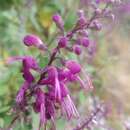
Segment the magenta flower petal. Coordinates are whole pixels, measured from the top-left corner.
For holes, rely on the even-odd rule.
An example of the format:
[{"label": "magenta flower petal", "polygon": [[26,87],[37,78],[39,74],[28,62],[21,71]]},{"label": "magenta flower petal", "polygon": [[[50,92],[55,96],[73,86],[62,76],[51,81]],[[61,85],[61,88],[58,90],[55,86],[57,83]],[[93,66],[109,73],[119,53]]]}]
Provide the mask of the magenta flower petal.
[{"label": "magenta flower petal", "polygon": [[72,118],[78,118],[79,116],[79,114],[72,100],[71,99],[71,98],[68,94],[64,99],[62,103],[62,110],[63,114],[66,114],[67,119],[70,120]]},{"label": "magenta flower petal", "polygon": [[32,69],[39,72],[39,68],[40,69],[36,61],[33,57],[29,56],[25,56],[23,60],[23,68],[22,73],[23,71],[23,76],[25,79],[26,80],[29,82],[32,82],[34,79],[33,75],[31,74],[30,69]]},{"label": "magenta flower petal", "polygon": [[42,50],[46,50],[48,48],[46,46],[38,36],[31,34],[27,35],[26,35],[23,40],[23,41],[26,46],[33,46],[37,47],[37,48]]},{"label": "magenta flower petal", "polygon": [[80,72],[81,70],[81,68],[80,63],[79,65],[76,61],[72,60],[68,60],[65,65],[71,72],[71,73],[75,74]]},{"label": "magenta flower petal", "polygon": [[23,103],[24,105],[25,93],[28,88],[30,84],[29,83],[25,81],[21,87],[16,97],[16,103],[18,104],[22,104]]},{"label": "magenta flower petal", "polygon": [[46,122],[45,109],[45,104],[42,103],[40,107],[40,123],[43,124]]},{"label": "magenta flower petal", "polygon": [[86,75],[87,84],[89,88],[89,90],[95,89],[94,88],[92,81],[88,75]]},{"label": "magenta flower petal", "polygon": [[48,76],[49,80],[51,83],[51,85],[54,85],[55,89],[55,98],[59,100],[61,100],[61,92],[60,85],[58,77],[58,72],[56,68],[52,66],[49,68],[48,69]]},{"label": "magenta flower petal", "polygon": [[60,83],[61,89],[62,98],[66,97],[69,93],[69,91],[67,87],[64,83]]},{"label": "magenta flower petal", "polygon": [[6,63],[9,64],[10,64],[16,61],[20,61],[24,59],[24,56],[13,56],[8,58],[7,57]]},{"label": "magenta flower petal", "polygon": [[36,58],[34,58],[30,56],[12,56],[14,57],[10,57],[5,61],[9,64],[12,63],[16,61],[22,61],[23,63],[23,67],[25,67],[29,69],[31,69],[38,70],[39,68],[38,64],[35,59]]},{"label": "magenta flower petal", "polygon": [[39,68],[38,64],[34,58],[30,56],[25,56],[23,59],[23,66],[29,69],[32,69],[37,70]]},{"label": "magenta flower petal", "polygon": [[24,68],[23,69],[22,73],[23,71],[23,75],[24,79],[30,83],[33,81],[34,81],[34,77],[33,76],[29,70],[30,69]]},{"label": "magenta flower petal", "polygon": [[59,100],[60,102],[61,98],[61,90],[59,81],[56,76],[55,81],[55,98]]},{"label": "magenta flower petal", "polygon": [[84,73],[85,77],[84,75],[85,79],[86,80],[82,80],[79,76],[76,76],[77,81],[79,82],[82,88],[88,91],[93,89],[94,88],[91,80],[89,76],[85,74]]},{"label": "magenta flower petal", "polygon": [[51,99],[50,95],[46,95],[45,101],[46,111],[46,117],[47,119],[51,119],[55,117],[55,111],[54,100],[51,100]]},{"label": "magenta flower petal", "polygon": [[83,80],[78,76],[75,78],[77,78],[77,82],[78,80],[80,84],[83,89],[88,89],[87,86]]}]

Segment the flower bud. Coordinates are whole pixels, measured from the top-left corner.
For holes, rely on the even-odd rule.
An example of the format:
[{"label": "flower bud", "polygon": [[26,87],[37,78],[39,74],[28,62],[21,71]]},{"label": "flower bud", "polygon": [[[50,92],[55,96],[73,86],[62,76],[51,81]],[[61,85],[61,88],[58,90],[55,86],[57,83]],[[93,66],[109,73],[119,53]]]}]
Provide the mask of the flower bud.
[{"label": "flower bud", "polygon": [[85,15],[83,10],[78,10],[77,14],[79,18],[86,16]]},{"label": "flower bud", "polygon": [[86,19],[83,17],[82,17],[78,19],[76,26],[78,28],[79,27],[80,28],[84,25],[86,24]]},{"label": "flower bud", "polygon": [[71,73],[75,74],[80,72],[81,70],[81,68],[80,63],[79,65],[76,61],[72,60],[69,60],[67,61],[65,66],[71,71]]},{"label": "flower bud", "polygon": [[54,14],[56,15],[53,15],[52,19],[60,30],[63,30],[64,27],[64,23],[60,15],[58,14]]},{"label": "flower bud", "polygon": [[66,37],[61,37],[58,43],[58,46],[61,48],[63,48],[67,46],[68,40]]},{"label": "flower bud", "polygon": [[102,10],[98,8],[95,10],[96,15],[100,15],[102,12]]},{"label": "flower bud", "polygon": [[89,46],[90,42],[88,38],[84,38],[82,39],[81,40],[82,46],[87,47]]},{"label": "flower bud", "polygon": [[82,51],[80,45],[74,45],[73,48],[73,52],[74,50],[75,54],[80,55]]},{"label": "flower bud", "polygon": [[92,23],[94,24],[94,28],[97,30],[101,30],[102,28],[102,24],[98,21],[96,20]]},{"label": "flower bud", "polygon": [[46,50],[47,48],[40,38],[38,36],[31,34],[27,35],[26,35],[23,40],[24,44],[27,46],[33,46],[37,47],[37,48],[42,50]]}]

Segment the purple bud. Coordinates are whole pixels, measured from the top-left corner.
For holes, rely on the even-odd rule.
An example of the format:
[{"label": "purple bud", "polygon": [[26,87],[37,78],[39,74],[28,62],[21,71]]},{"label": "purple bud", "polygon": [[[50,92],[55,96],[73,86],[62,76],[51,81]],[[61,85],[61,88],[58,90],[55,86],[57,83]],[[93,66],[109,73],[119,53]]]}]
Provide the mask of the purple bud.
[{"label": "purple bud", "polygon": [[82,51],[80,45],[74,45],[73,48],[73,52],[74,50],[75,54],[80,55]]},{"label": "purple bud", "polygon": [[67,61],[65,66],[71,71],[71,73],[75,74],[80,72],[81,70],[81,68],[80,63],[79,65],[76,61],[72,60],[69,60]]},{"label": "purple bud", "polygon": [[37,47],[37,48],[42,50],[46,50],[47,48],[40,38],[38,36],[31,34],[30,35],[26,35],[23,40],[24,44],[27,46],[33,46]]},{"label": "purple bud", "polygon": [[88,37],[89,33],[87,30],[82,30],[78,32],[80,33],[79,34],[84,37]]},{"label": "purple bud", "polygon": [[67,87],[64,83],[59,84],[61,85],[61,91],[62,97],[66,97],[69,93],[69,91]]},{"label": "purple bud", "polygon": [[92,23],[94,24],[94,28],[97,30],[101,30],[102,28],[102,24],[98,21],[96,20]]},{"label": "purple bud", "polygon": [[78,10],[77,14],[79,18],[86,16],[85,15],[83,10]]},{"label": "purple bud", "polygon": [[58,43],[58,46],[61,48],[63,48],[67,46],[68,40],[66,37],[61,37]]},{"label": "purple bud", "polygon": [[86,24],[86,20],[85,17],[82,17],[78,19],[76,27],[84,27],[82,26]]},{"label": "purple bud", "polygon": [[60,15],[58,14],[54,14],[56,15],[53,15],[52,19],[55,23],[59,29],[63,31],[64,25],[64,23]]},{"label": "purple bud", "polygon": [[96,15],[100,15],[102,12],[102,10],[98,8],[95,10]]},{"label": "purple bud", "polygon": [[81,42],[84,47],[88,47],[90,43],[89,39],[87,38],[83,38],[82,37]]}]

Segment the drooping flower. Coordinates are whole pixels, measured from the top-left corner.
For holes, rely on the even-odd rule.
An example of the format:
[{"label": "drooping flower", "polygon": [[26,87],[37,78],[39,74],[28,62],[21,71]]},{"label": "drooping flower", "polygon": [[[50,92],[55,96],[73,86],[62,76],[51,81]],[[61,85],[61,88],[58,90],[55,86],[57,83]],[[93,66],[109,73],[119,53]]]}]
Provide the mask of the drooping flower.
[{"label": "drooping flower", "polygon": [[56,110],[55,105],[55,101],[51,96],[53,95],[49,95],[52,93],[46,93],[45,102],[46,109],[45,113],[46,115],[46,119],[51,120],[55,118],[55,108]]},{"label": "drooping flower", "polygon": [[76,61],[72,60],[68,60],[68,62],[67,60],[65,65],[71,72],[73,74],[79,73],[81,70],[81,68],[80,63],[79,65]]},{"label": "drooping flower", "polygon": [[34,107],[35,112],[39,112],[40,114],[40,124],[45,124],[46,120],[46,116],[45,113],[46,109],[45,102],[45,95],[43,91],[39,88],[37,90],[36,88],[35,95],[36,99],[33,109]]},{"label": "drooping flower", "polygon": [[38,73],[40,69],[37,62],[36,62],[35,58],[34,58],[30,56],[18,56],[20,57],[16,56],[18,57],[11,57],[6,60],[8,61],[6,62],[11,63],[15,61],[22,61],[23,67],[22,65],[22,70],[23,76],[26,81],[31,82],[35,79],[34,78],[30,71],[31,69],[37,71]]},{"label": "drooping flower", "polygon": [[33,46],[37,48],[42,50],[46,50],[48,48],[46,46],[38,36],[31,34],[27,35],[26,35],[23,40],[24,44],[27,46]]},{"label": "drooping flower", "polygon": [[60,85],[59,81],[58,76],[57,68],[53,66],[49,66],[51,67],[48,67],[47,72],[47,77],[41,80],[40,84],[49,85],[50,85],[55,88],[55,99],[60,100],[61,100],[61,92]]},{"label": "drooping flower", "polygon": [[81,79],[79,75],[77,75],[81,72],[81,68],[80,63],[79,65],[76,61],[72,60],[70,60],[66,62],[66,67],[71,71],[66,71],[66,75],[67,81],[78,81],[83,89],[87,90],[92,89],[93,89],[92,81],[91,80],[89,76],[84,74],[82,71],[82,75],[83,73],[85,77],[85,81]]},{"label": "drooping flower", "polygon": [[82,29],[83,29],[83,28],[86,23],[86,21],[85,17],[80,17],[77,21],[75,28],[75,30]]},{"label": "drooping flower", "polygon": [[33,75],[31,74],[30,69],[32,69],[38,71],[39,69],[39,67],[36,61],[33,57],[27,56],[23,59],[22,63],[23,61],[23,68],[22,73],[23,71],[23,76],[25,79],[26,80],[29,82],[32,82],[34,79]]},{"label": "drooping flower", "polygon": [[69,95],[68,93],[67,96],[63,99],[62,106],[62,110],[63,114],[66,114],[67,119],[70,120],[72,118],[78,118],[79,116],[79,114],[70,96]]},{"label": "drooping flower", "polygon": [[24,106],[26,101],[25,100],[25,94],[27,90],[28,89],[30,84],[26,81],[24,81],[24,82],[17,94],[16,99],[16,103],[21,106],[23,107]]}]

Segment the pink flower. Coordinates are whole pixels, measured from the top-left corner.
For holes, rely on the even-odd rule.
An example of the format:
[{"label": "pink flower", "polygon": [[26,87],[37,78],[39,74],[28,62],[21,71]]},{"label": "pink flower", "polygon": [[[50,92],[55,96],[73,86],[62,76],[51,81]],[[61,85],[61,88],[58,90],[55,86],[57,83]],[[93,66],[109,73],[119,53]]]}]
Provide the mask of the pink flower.
[{"label": "pink flower", "polygon": [[31,34],[27,35],[26,35],[23,40],[24,44],[27,46],[33,46],[37,48],[42,50],[46,50],[48,48],[46,46],[38,36]]},{"label": "pink flower", "polygon": [[81,68],[80,63],[79,65],[76,61],[72,60],[68,60],[65,65],[71,72],[73,74],[79,73],[81,70]]},{"label": "pink flower", "polygon": [[31,82],[35,79],[34,78],[30,71],[32,69],[38,72],[40,71],[40,69],[37,62],[36,61],[33,57],[29,56],[18,56],[20,57],[16,56],[18,57],[11,57],[6,60],[8,61],[6,62],[11,63],[15,61],[22,61],[23,64],[22,69],[23,76],[26,81]]},{"label": "pink flower", "polygon": [[40,124],[44,124],[46,122],[46,118],[45,111],[46,111],[45,104],[45,96],[44,92],[40,89],[38,88],[35,92],[36,100],[34,106],[35,113],[36,112],[40,112]]},{"label": "pink flower", "polygon": [[89,46],[90,42],[88,38],[85,37],[81,39],[81,42],[82,46],[86,47],[87,48]]},{"label": "pink flower", "polygon": [[72,98],[68,95],[63,99],[62,106],[62,110],[63,114],[66,114],[67,119],[70,120],[72,118],[78,118],[79,116],[79,114],[72,100],[70,99]]},{"label": "pink flower", "polygon": [[25,102],[25,94],[27,90],[28,89],[30,84],[26,81],[25,81],[18,92],[16,98],[16,103],[22,106],[24,106]]}]

